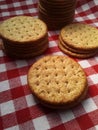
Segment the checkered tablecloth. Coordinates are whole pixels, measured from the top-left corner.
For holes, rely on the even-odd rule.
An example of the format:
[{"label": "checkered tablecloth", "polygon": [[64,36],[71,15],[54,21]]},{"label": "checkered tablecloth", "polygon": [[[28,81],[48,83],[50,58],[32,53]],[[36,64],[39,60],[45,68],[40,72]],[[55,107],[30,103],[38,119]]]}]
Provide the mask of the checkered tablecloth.
[{"label": "checkered tablecloth", "polygon": [[[39,58],[49,54],[54,55],[65,55],[59,49],[57,45],[58,43],[58,38],[59,30],[55,31],[50,31],[48,32],[49,38],[49,47],[45,53],[44,54],[28,60],[17,60],[9,58],[1,49],[0,52],[0,130],[45,130],[49,129],[54,130],[98,130],[98,53],[95,57],[87,59],[75,59],[83,68],[85,71],[87,75],[88,82],[89,88],[88,93],[86,99],[77,106],[71,109],[67,110],[52,110],[48,108],[41,106],[39,102],[35,101],[35,100],[28,87],[27,82],[27,73],[30,66]],[[20,15],[29,15],[34,17],[38,17],[37,0],[0,0],[0,23],[4,20],[13,16]],[[94,26],[98,28],[98,0],[77,0],[77,4],[75,14],[75,21],[86,23]]]}]

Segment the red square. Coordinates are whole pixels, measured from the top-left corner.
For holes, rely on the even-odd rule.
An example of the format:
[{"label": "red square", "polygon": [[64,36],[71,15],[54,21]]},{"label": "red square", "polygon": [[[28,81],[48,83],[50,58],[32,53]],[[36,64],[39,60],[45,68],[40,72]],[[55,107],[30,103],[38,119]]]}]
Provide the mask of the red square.
[{"label": "red square", "polygon": [[5,129],[9,127],[15,126],[17,123],[16,114],[14,113],[10,113],[12,114],[8,114],[2,117],[2,122],[4,130]]},{"label": "red square", "polygon": [[22,86],[15,88],[11,90],[12,95],[13,99],[21,97],[25,95],[24,92],[24,91]]},{"label": "red square", "polygon": [[74,119],[69,121],[65,123],[64,124],[64,125],[66,129],[67,130],[80,130],[80,127],[78,122]]},{"label": "red square", "polygon": [[91,119],[88,115],[89,114],[86,114],[77,118],[76,119],[79,124],[79,125],[81,129],[82,130],[86,130],[94,126],[94,125]]},{"label": "red square", "polygon": [[62,124],[60,125],[50,129],[51,130],[67,130],[64,125],[65,124]]},{"label": "red square", "polygon": [[88,90],[88,94],[92,97],[96,96],[97,94],[98,96],[98,89],[95,85],[91,85],[93,86],[90,86]]},{"label": "red square", "polygon": [[22,123],[26,122],[27,121],[32,119],[30,115],[29,109],[27,108],[25,109],[23,109],[19,111],[16,111],[17,120],[19,124]]},{"label": "red square", "polygon": [[93,121],[94,125],[98,125],[98,110],[96,110],[88,114],[92,121]]},{"label": "red square", "polygon": [[7,71],[7,73],[8,79],[15,78],[13,77],[18,77],[19,75],[18,69],[13,69],[15,70],[11,70]]},{"label": "red square", "polygon": [[1,94],[0,92],[0,103],[6,102],[10,100],[12,100],[11,91],[9,90],[5,91],[4,90]]}]

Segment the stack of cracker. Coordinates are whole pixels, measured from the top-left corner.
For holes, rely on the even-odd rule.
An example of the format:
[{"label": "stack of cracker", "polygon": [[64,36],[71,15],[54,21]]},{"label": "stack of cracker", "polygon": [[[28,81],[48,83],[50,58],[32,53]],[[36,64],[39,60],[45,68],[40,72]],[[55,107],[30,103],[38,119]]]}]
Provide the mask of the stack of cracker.
[{"label": "stack of cracker", "polygon": [[72,107],[76,105],[82,101],[85,97],[87,92],[88,87],[87,86],[87,79],[84,71],[78,63],[72,59],[68,57],[64,56],[47,56],[40,59],[31,66],[31,68],[30,68],[27,76],[28,80],[28,84],[34,96],[45,106],[52,108],[62,108],[67,109]]},{"label": "stack of cracker", "polygon": [[47,49],[48,45],[48,38],[47,27],[45,23],[39,19],[28,16],[18,16],[11,18],[4,21],[0,26],[0,37],[2,38],[5,51],[9,56],[17,58],[30,58],[41,54]]},{"label": "stack of cracker", "polygon": [[59,36],[59,41],[58,45],[59,47],[62,51],[70,56],[78,58],[88,58],[94,56],[98,51],[98,29],[97,29],[94,27],[86,24],[80,23],[72,23],[74,24],[70,24],[62,28]]},{"label": "stack of cracker", "polygon": [[43,20],[47,25],[49,30],[60,29],[67,24],[71,23],[73,21],[75,12],[76,0],[39,0],[38,4],[39,14],[39,18]]}]

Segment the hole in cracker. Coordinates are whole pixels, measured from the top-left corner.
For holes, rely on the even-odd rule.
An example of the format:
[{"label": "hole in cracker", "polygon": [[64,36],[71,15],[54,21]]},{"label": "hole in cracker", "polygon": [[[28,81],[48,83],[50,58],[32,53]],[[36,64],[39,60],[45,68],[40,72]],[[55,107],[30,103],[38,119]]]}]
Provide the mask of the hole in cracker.
[{"label": "hole in cracker", "polygon": [[47,91],[48,94],[50,94],[50,91]]},{"label": "hole in cracker", "polygon": [[26,28],[24,25],[23,28]]},{"label": "hole in cracker", "polygon": [[36,35],[39,35],[39,33],[36,33]]},{"label": "hole in cracker", "polygon": [[36,81],[35,83],[38,87],[39,85],[39,81]]},{"label": "hole in cracker", "polygon": [[39,75],[39,74],[37,74],[36,76],[38,79]]},{"label": "hole in cracker", "polygon": [[60,89],[57,89],[57,93],[60,93]]},{"label": "hole in cracker", "polygon": [[59,83],[57,80],[56,82],[57,86]]},{"label": "hole in cracker", "polygon": [[12,30],[8,29],[9,32]]},{"label": "hole in cracker", "polygon": [[55,62],[54,58],[53,60],[52,60],[54,64]]},{"label": "hole in cracker", "polygon": [[55,74],[56,78],[58,75],[56,72]]},{"label": "hole in cracker", "polygon": [[47,85],[49,85],[49,82],[47,82]]},{"label": "hole in cracker", "polygon": [[68,93],[72,92],[70,91],[72,90],[68,89]]},{"label": "hole in cracker", "polygon": [[63,69],[65,69],[65,66],[63,66]]},{"label": "hole in cracker", "polygon": [[38,66],[37,68],[36,66],[36,70],[39,70]]},{"label": "hole in cracker", "polygon": [[47,70],[48,69],[45,65],[45,69]]},{"label": "hole in cracker", "polygon": [[42,94],[45,93],[45,92],[46,91],[42,90],[38,93]]},{"label": "hole in cracker", "polygon": [[24,38],[22,35],[21,38]]},{"label": "hole in cracker", "polygon": [[66,79],[65,84],[68,84],[68,81]]},{"label": "hole in cracker", "polygon": [[47,77],[50,75],[46,74],[46,78]]}]

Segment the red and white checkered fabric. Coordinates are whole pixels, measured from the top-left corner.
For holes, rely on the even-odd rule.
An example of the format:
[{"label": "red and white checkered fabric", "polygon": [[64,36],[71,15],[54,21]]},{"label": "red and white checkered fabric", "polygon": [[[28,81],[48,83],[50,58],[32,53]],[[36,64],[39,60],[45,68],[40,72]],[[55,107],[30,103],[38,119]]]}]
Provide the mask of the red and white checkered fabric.
[{"label": "red and white checkered fabric", "polygon": [[[78,60],[80,59],[75,59],[83,68],[86,71],[89,87],[88,93],[86,99],[77,106],[71,109],[67,110],[53,110],[46,108],[45,108],[35,101],[33,96],[30,91],[27,84],[27,73],[30,66],[32,64],[40,57],[50,54],[53,55],[64,55],[59,49],[57,45],[58,41],[58,37],[59,31],[50,31],[48,32],[49,36],[49,47],[47,51],[42,55],[28,60],[15,60],[10,58],[4,54],[2,50],[0,50],[0,130],[48,130],[46,129],[56,130],[98,130],[98,55],[92,58]],[[38,17],[37,0],[0,0],[0,23],[4,20],[13,16],[20,15],[28,15],[36,17]],[[94,26],[98,28],[98,0],[77,0],[77,5],[75,13],[75,21],[86,23]]]}]

